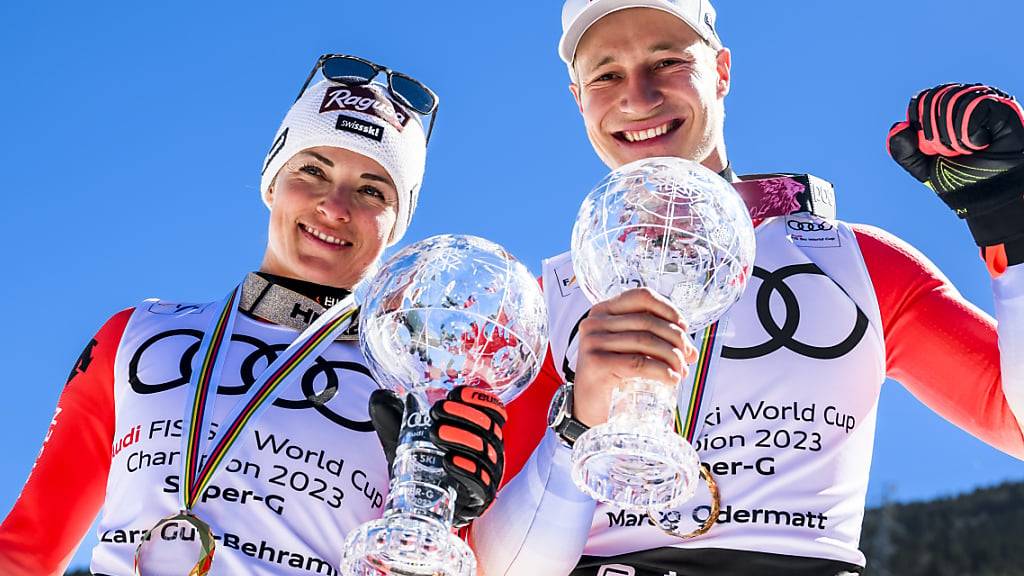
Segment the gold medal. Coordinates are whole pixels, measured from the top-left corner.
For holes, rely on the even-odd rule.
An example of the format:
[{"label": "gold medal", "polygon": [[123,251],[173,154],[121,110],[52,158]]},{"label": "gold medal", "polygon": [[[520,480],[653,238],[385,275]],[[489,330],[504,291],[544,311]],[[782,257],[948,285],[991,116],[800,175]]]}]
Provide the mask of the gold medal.
[{"label": "gold medal", "polygon": [[667,520],[667,515],[660,514],[656,511],[652,510],[648,512],[648,517],[660,529],[667,534],[684,540],[696,537],[707,533],[717,521],[721,506],[721,499],[718,486],[707,464],[701,464],[701,475],[708,487],[711,497],[711,508],[708,518],[695,529],[685,534],[678,532],[679,522]]},{"label": "gold medal", "polygon": [[182,465],[180,501],[182,511],[161,520],[145,533],[136,551],[134,562],[134,576],[206,576],[210,572],[214,556],[215,542],[212,528],[192,511],[212,478],[240,438],[247,424],[257,420],[264,409],[270,406],[295,374],[301,374],[336,337],[350,326],[358,313],[352,297],[325,312],[305,330],[268,366],[224,420],[222,426],[204,451],[201,441],[209,435],[211,412],[238,309],[236,304],[241,289],[235,287],[218,306],[196,354],[198,361],[190,379],[190,393],[187,397],[184,413],[182,435]]},{"label": "gold medal", "polygon": [[[705,328],[700,340],[699,354],[691,372],[690,396],[687,402],[685,418],[677,405],[675,416],[675,431],[692,445],[705,421],[708,408],[705,398],[710,396],[712,381],[710,377],[714,359],[721,354],[721,341],[718,334],[721,322],[717,321]],[[705,481],[711,497],[710,516],[695,529],[687,533],[678,532],[682,517],[678,510],[662,511],[648,509],[648,519],[666,534],[686,540],[707,533],[716,522],[720,511],[721,501],[719,489],[708,464],[700,463],[700,477]]]},{"label": "gold medal", "polygon": [[206,576],[210,572],[216,547],[212,530],[208,524],[190,511],[182,511],[161,520],[145,533],[136,550],[134,561],[134,576],[155,576],[159,574],[171,574],[189,576]]}]

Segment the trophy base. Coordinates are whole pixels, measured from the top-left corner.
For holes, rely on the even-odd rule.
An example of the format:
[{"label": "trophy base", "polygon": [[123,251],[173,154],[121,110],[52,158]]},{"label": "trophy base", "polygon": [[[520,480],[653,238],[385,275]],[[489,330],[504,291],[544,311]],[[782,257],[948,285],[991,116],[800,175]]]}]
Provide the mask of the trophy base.
[{"label": "trophy base", "polygon": [[575,443],[572,455],[572,474],[574,482],[584,492],[596,500],[629,510],[661,510],[675,508],[693,496],[700,476],[700,460],[694,448],[682,437],[669,431],[637,425],[633,422],[608,422],[590,429],[580,436]]},{"label": "trophy base", "polygon": [[476,576],[476,560],[467,544],[436,520],[401,513],[397,513],[388,517],[365,523],[350,534],[346,541],[340,571],[341,576]]}]

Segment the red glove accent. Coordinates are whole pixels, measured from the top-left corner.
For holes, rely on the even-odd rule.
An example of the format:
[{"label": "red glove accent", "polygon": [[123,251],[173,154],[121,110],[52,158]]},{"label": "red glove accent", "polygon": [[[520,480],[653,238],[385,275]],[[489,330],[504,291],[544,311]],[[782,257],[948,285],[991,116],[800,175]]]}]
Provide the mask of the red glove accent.
[{"label": "red glove accent", "polygon": [[458,494],[456,509],[456,525],[465,524],[482,514],[493,501],[504,470],[504,453],[502,427],[507,419],[505,408],[498,398],[485,390],[463,386],[453,389],[445,399],[435,404],[430,411],[433,422],[431,434],[434,441],[445,453],[444,466],[454,481]]}]

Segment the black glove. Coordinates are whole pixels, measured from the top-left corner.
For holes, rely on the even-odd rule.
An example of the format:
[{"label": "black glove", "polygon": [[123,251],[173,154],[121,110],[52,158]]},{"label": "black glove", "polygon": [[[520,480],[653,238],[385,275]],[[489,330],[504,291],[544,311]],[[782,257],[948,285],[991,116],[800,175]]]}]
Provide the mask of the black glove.
[{"label": "black glove", "polygon": [[376,389],[370,394],[368,410],[370,418],[386,457],[390,477],[399,442],[400,431],[403,420],[404,410],[404,403],[395,393],[385,389]]},{"label": "black glove", "polygon": [[448,394],[447,399],[435,403],[431,410],[432,423],[431,438],[445,453],[444,462],[445,470],[454,480],[458,495],[455,516],[456,525],[461,526],[480,516],[494,501],[504,470],[504,449],[502,429],[507,417],[503,404],[496,396],[481,389],[466,387],[457,387]]},{"label": "black glove", "polygon": [[892,158],[913,176],[930,187],[962,218],[966,220],[978,246],[998,248],[1012,264],[1024,262],[1024,113],[1014,98],[997,89],[979,84],[945,84],[921,92],[909,101],[907,121],[895,124],[888,135],[888,150]]},{"label": "black glove", "polygon": [[[431,408],[431,439],[444,453],[443,467],[457,493],[454,522],[456,526],[463,526],[482,514],[494,500],[504,467],[504,454],[502,428],[507,417],[502,403],[492,394],[476,388],[457,387],[448,394],[446,399],[438,402]],[[370,416],[383,448],[390,468],[398,446],[404,403],[392,392],[380,389],[371,394],[369,406]]]}]

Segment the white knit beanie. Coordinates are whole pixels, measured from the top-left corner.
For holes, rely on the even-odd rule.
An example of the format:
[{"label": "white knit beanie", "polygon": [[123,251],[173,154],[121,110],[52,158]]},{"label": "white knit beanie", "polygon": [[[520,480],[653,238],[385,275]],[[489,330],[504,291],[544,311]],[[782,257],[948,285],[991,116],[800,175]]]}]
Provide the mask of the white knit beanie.
[{"label": "white knit beanie", "polygon": [[305,91],[298,101],[294,103],[282,122],[264,162],[260,190],[264,203],[270,208],[268,190],[282,165],[300,151],[319,146],[332,146],[359,153],[379,163],[394,181],[399,195],[397,220],[387,245],[393,245],[401,239],[407,229],[416,206],[425,166],[426,142],[420,117],[389,98],[386,87],[376,83],[356,86],[322,80]]}]

